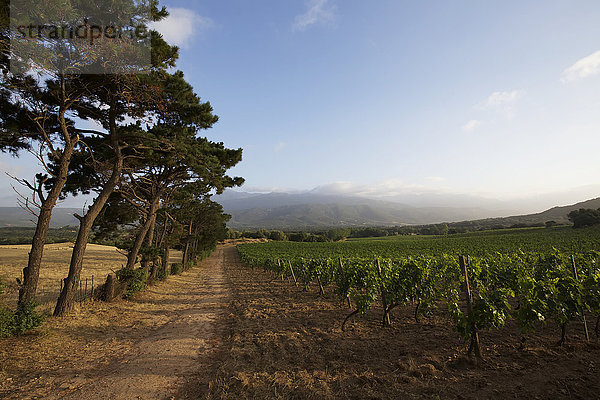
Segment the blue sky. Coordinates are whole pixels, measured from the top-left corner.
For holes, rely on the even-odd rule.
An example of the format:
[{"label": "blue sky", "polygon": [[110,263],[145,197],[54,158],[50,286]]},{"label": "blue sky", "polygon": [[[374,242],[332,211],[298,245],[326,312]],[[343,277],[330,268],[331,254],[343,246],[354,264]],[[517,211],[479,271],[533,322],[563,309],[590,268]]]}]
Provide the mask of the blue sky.
[{"label": "blue sky", "polygon": [[[527,1],[462,1],[256,0],[168,1],[163,2],[173,14],[157,28],[171,41],[181,45],[180,68],[202,98],[211,102],[221,121],[205,134],[229,146],[244,148],[244,161],[230,172],[246,178],[245,190],[308,190],[317,187],[323,192],[368,194],[376,196],[419,192],[460,193],[501,198],[533,196],[542,193],[566,191],[599,183],[600,167],[597,154],[600,142],[600,2],[559,0]],[[2,155],[0,169],[30,175],[31,165]],[[6,189],[0,205],[11,201]],[[7,178],[0,178],[0,186],[9,188]]]}]

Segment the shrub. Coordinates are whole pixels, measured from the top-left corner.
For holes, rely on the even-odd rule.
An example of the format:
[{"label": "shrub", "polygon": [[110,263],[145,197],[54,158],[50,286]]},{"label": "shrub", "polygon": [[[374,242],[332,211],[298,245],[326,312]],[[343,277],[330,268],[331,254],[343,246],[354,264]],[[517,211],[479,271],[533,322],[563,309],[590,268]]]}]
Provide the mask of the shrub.
[{"label": "shrub", "polygon": [[4,308],[0,308],[0,338],[11,336],[13,331],[12,327],[13,325],[13,312],[10,311]]},{"label": "shrub", "polygon": [[210,249],[212,250],[204,250],[200,252],[200,255],[199,260],[204,260],[210,257],[214,251],[214,249]]},{"label": "shrub", "polygon": [[23,305],[19,306],[17,310],[13,312],[4,308],[0,308],[0,337],[6,337],[14,335],[21,335],[30,330],[39,327],[43,321],[44,317],[35,311],[37,304],[33,303],[28,303]]},{"label": "shrub", "polygon": [[183,271],[183,267],[181,263],[175,263],[171,265],[171,275],[177,275],[182,273]]},{"label": "shrub", "polygon": [[36,312],[35,308],[38,306],[34,303],[28,303],[23,305],[19,306],[13,317],[14,319],[14,330],[13,334],[21,335],[31,329],[37,328],[43,321],[43,316]]},{"label": "shrub", "polygon": [[162,281],[164,281],[167,277],[167,275],[166,270],[161,267],[159,268],[158,269],[156,275],[156,279]]},{"label": "shrub", "polygon": [[146,287],[147,282],[148,278],[148,271],[142,268],[134,270],[135,269],[122,268],[115,273],[120,282],[127,282],[127,290],[125,294],[125,298],[130,298],[138,292],[143,291]]}]

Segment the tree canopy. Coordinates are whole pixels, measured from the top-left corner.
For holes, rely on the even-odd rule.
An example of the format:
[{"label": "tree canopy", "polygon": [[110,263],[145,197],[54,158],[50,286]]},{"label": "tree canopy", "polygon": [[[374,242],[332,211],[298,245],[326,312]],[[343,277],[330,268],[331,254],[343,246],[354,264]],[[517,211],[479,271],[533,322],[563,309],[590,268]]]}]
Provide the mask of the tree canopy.
[{"label": "tree canopy", "polygon": [[569,220],[574,223],[574,228],[580,228],[592,226],[600,224],[600,209],[595,210],[593,209],[585,209],[581,208],[581,209],[570,212],[568,215]]}]

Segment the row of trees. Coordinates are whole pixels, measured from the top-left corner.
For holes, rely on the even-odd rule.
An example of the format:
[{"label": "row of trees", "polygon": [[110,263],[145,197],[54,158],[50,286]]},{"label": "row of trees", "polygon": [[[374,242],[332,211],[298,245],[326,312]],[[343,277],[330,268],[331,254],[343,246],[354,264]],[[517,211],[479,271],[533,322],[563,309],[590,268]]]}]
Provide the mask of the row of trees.
[{"label": "row of trees", "polygon": [[330,242],[343,240],[351,236],[352,230],[348,228],[333,229],[321,232],[285,232],[278,230],[274,230],[270,231],[265,229],[260,229],[256,231],[236,231],[228,227],[227,234],[227,239],[238,239],[242,238],[259,239],[266,239],[276,241],[312,242]]},{"label": "row of trees", "polygon": [[[493,225],[472,229],[468,222],[431,224],[427,225],[414,225],[397,227],[370,227],[348,228],[339,228],[309,232],[295,232],[261,229],[254,231],[237,231],[229,228],[227,234],[228,239],[250,238],[255,239],[267,239],[277,241],[318,242],[340,241],[349,238],[367,238],[406,235],[433,235],[444,236],[477,231],[524,228],[543,227],[551,228],[560,225],[554,221],[548,221],[544,223],[516,223],[509,225]],[[600,224],[600,210],[587,210],[581,209],[570,213],[569,218],[576,228]]]},{"label": "row of trees", "polygon": [[228,239],[248,238],[257,239],[267,239],[277,241],[316,242],[325,242],[340,241],[349,238],[362,238],[417,234],[422,235],[444,235],[457,232],[450,230],[447,224],[433,224],[435,225],[395,227],[383,227],[337,228],[326,230],[319,230],[311,232],[285,232],[278,230],[272,230],[260,229],[256,231],[236,231],[230,228],[227,234]]},{"label": "row of trees", "polygon": [[[133,227],[126,268],[133,269],[138,260],[153,274],[159,266],[165,267],[170,247],[181,243],[184,264],[194,259],[196,254],[225,234],[225,216],[220,206],[210,200],[210,195],[241,184],[244,179],[227,176],[226,171],[241,161],[242,149],[233,149],[199,136],[199,131],[210,128],[218,119],[209,103],[201,101],[180,71],[174,71],[179,49],[165,42],[160,34],[151,30],[151,62],[147,65],[134,58],[124,57],[129,52],[136,51],[138,38],[120,38],[110,45],[111,57],[93,53],[96,48],[76,48],[59,38],[42,38],[38,44],[42,50],[54,50],[41,60],[30,60],[24,73],[16,73],[9,63],[23,58],[10,47],[15,34],[10,29],[8,18],[8,1],[3,0],[0,39],[0,150],[18,156],[24,150],[36,155],[42,168],[33,180],[14,178],[30,192],[21,195],[21,205],[37,215],[37,224],[19,298],[19,308],[35,300],[42,258],[52,212],[59,201],[69,195],[94,194],[94,201],[77,217],[79,225],[67,276],[54,312],[58,317],[71,311],[87,243],[93,229],[105,235],[130,223]],[[150,13],[147,17],[134,0],[84,2],[80,1],[60,2],[44,0],[36,2],[35,10],[49,10],[44,17],[70,18],[73,24],[85,24],[92,15],[119,27],[135,20],[145,24],[167,17],[167,12],[154,0],[150,1]],[[111,73],[82,73],[82,66],[105,69]]]}]

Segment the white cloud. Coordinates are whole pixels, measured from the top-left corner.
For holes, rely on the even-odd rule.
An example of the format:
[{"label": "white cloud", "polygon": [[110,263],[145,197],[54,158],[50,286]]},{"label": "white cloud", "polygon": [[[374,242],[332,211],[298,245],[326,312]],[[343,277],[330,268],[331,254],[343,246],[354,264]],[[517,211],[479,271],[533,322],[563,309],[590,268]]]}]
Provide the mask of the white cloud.
[{"label": "white cloud", "polygon": [[352,182],[344,181],[335,182],[321,185],[311,190],[313,192],[321,194],[331,194],[335,195],[340,194],[349,194],[351,193],[362,192],[365,188],[360,186]]},{"label": "white cloud", "polygon": [[468,132],[472,132],[478,128],[482,123],[481,121],[477,120],[472,120],[468,122],[467,122],[462,128],[463,131]]},{"label": "white cloud", "polygon": [[261,193],[261,194],[268,193],[304,193],[305,191],[300,190],[286,187],[278,186],[247,186],[249,187],[244,186],[243,189],[228,189],[225,191],[232,191],[244,193],[254,193],[252,194]]},{"label": "white cloud", "polygon": [[186,47],[195,34],[213,26],[213,22],[209,18],[203,17],[188,9],[182,8],[168,8],[169,16],[161,21],[151,23],[150,27],[162,34],[164,39],[170,44],[182,47]]},{"label": "white cloud", "polygon": [[306,4],[307,6],[307,11],[303,14],[296,16],[292,29],[295,31],[302,31],[308,28],[309,26],[317,24],[328,24],[334,21],[335,17],[335,6],[329,4],[329,0],[308,0]]},{"label": "white cloud", "polygon": [[278,142],[274,148],[275,153],[279,153],[288,145],[284,142]]},{"label": "white cloud", "polygon": [[486,107],[490,108],[495,107],[512,105],[518,100],[524,96],[525,92],[521,90],[512,90],[514,91],[493,92],[488,98],[485,104]]},{"label": "white cloud", "polygon": [[[354,195],[366,197],[381,198],[387,198],[409,194],[417,194],[428,193],[432,191],[430,187],[423,185],[405,183],[401,180],[397,179],[389,179],[370,184],[359,184],[354,182],[344,181],[340,181],[319,186],[310,192],[329,195]],[[445,189],[436,188],[435,191],[442,191]],[[433,183],[441,183],[434,181]]]},{"label": "white cloud", "polygon": [[575,64],[568,68],[563,72],[563,76],[561,80],[563,83],[567,83],[573,81],[586,78],[600,73],[600,50],[594,53],[577,61]]},{"label": "white cloud", "polygon": [[426,182],[437,183],[445,181],[445,178],[438,176],[428,176],[430,177],[425,177],[424,179]]},{"label": "white cloud", "polygon": [[[492,93],[484,100],[473,107],[475,110],[487,112],[487,121],[494,120],[496,116],[502,116],[508,120],[512,120],[517,114],[517,102],[526,95],[526,91],[522,90],[511,90],[509,91],[497,91]],[[463,131],[467,132],[471,132],[478,128],[484,121],[473,119],[462,127]]]}]

